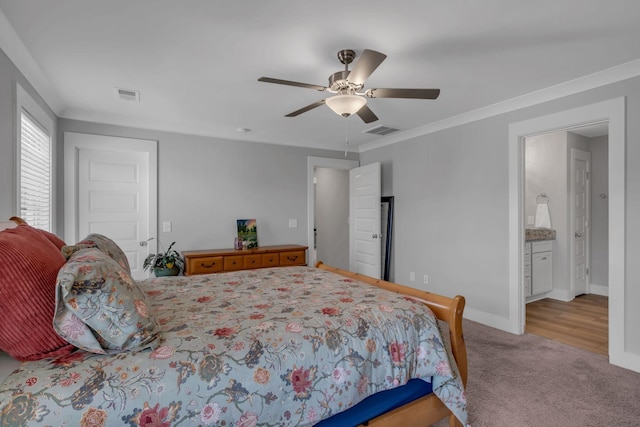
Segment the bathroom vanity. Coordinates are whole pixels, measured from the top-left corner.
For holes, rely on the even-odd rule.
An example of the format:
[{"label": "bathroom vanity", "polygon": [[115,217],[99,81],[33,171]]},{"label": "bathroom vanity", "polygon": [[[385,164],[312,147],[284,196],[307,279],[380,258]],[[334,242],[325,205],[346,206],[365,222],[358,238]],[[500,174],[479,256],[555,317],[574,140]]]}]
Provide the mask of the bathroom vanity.
[{"label": "bathroom vanity", "polygon": [[525,236],[524,263],[524,286],[525,296],[527,299],[550,292],[553,288],[553,241],[556,237],[556,230],[544,229],[525,229]]}]

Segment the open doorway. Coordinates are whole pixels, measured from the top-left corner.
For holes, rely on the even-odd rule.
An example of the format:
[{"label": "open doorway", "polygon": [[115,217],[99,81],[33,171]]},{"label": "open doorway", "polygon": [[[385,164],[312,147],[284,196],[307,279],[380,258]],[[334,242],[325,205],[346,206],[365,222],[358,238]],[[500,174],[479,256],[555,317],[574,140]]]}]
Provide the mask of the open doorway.
[{"label": "open doorway", "polygon": [[314,173],[315,200],[314,247],[316,258],[326,264],[345,270],[349,270],[349,171],[341,169],[316,167]]},{"label": "open doorway", "polygon": [[[359,166],[359,162],[354,160],[314,157],[308,157],[307,173],[308,171],[307,183],[308,187],[307,191],[308,199],[307,207],[308,219],[308,264],[311,266],[315,265],[317,261],[322,261],[328,264],[326,260],[317,257],[316,248],[316,242],[318,238],[316,231],[316,185],[317,180],[316,173],[316,169],[324,169],[340,171],[346,171],[348,177],[348,171]],[[332,202],[325,198],[323,202],[329,206]],[[348,240],[347,242],[347,268],[348,266]],[[348,182],[347,184],[347,198],[348,196]],[[323,229],[318,231],[323,234]],[[348,215],[348,203],[347,205],[347,217]]]},{"label": "open doorway", "polygon": [[601,354],[608,355],[608,122],[593,124],[524,138],[524,212],[525,260],[524,265],[526,314],[525,331]]},{"label": "open doorway", "polygon": [[640,358],[630,352],[625,343],[631,327],[628,308],[625,303],[626,275],[626,223],[625,172],[626,120],[625,97],[620,97],[509,124],[509,142],[508,146],[509,168],[509,316],[505,329],[518,334],[524,333],[525,315],[525,301],[523,289],[524,279],[522,268],[524,257],[523,213],[524,203],[524,137],[560,130],[580,127],[586,124],[604,121],[609,121],[608,161],[609,169],[609,187],[608,198],[609,214],[608,257],[609,311],[609,360],[611,364],[636,371],[640,371]]}]

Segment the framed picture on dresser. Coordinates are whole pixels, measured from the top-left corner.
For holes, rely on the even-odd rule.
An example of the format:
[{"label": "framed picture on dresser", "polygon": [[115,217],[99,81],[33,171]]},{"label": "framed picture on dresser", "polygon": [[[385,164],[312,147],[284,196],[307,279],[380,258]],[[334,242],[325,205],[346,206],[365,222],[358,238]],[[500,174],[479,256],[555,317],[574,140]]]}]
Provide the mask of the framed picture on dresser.
[{"label": "framed picture on dresser", "polygon": [[238,238],[247,243],[245,247],[248,249],[258,247],[257,228],[256,219],[237,219],[237,228]]}]

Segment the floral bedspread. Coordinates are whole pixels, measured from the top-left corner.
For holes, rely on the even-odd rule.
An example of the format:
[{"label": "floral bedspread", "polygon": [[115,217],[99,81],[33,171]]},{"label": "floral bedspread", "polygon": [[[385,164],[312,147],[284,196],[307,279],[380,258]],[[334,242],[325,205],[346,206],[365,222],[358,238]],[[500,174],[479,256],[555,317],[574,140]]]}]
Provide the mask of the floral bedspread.
[{"label": "floral bedspread", "polygon": [[432,381],[434,391],[466,426],[467,419],[464,390],[456,367],[450,362],[433,315],[424,305],[409,298],[369,286],[329,272],[307,267],[284,267],[199,276],[148,279],[141,283],[162,326],[162,341],[157,349],[111,355],[92,354],[80,350],[62,358],[23,363],[0,387],[0,426],[129,426],[133,427],[214,426],[303,426],[310,425],[352,406],[371,394],[398,386],[415,377]]}]

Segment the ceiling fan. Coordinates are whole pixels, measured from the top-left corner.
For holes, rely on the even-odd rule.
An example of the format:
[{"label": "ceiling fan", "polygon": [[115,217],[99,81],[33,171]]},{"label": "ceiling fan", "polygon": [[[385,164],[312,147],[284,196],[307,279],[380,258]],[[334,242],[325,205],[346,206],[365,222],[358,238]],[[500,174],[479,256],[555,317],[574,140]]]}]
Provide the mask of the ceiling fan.
[{"label": "ceiling fan", "polygon": [[300,109],[286,115],[286,117],[294,117],[325,104],[338,114],[344,117],[348,117],[353,114],[357,114],[366,124],[379,119],[366,104],[367,98],[392,98],[435,99],[440,95],[440,89],[418,89],[380,88],[368,89],[362,92],[366,80],[386,58],[386,55],[376,51],[365,49],[350,72],[348,68],[356,56],[355,50],[345,49],[337,53],[339,61],[345,65],[345,69],[332,74],[329,78],[329,86],[323,86],[267,77],[260,77],[258,81],[306,88],[333,93],[331,97],[317,101]]}]

